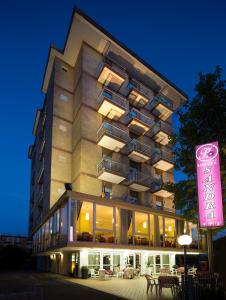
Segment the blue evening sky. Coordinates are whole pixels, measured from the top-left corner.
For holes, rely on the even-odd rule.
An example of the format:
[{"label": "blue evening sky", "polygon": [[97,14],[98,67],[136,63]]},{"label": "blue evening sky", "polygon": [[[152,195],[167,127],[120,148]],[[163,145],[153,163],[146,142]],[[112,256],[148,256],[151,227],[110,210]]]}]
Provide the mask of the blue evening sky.
[{"label": "blue evening sky", "polygon": [[[226,4],[225,0],[187,1],[162,0],[154,1],[148,0],[132,1],[114,0],[113,2],[93,0],[80,0],[76,1],[68,0],[16,1],[9,0],[0,2],[0,48],[1,66],[0,97],[1,105],[0,116],[1,124],[0,128],[1,144],[0,150],[1,164],[0,180],[1,184],[0,229],[0,234],[27,234],[28,222],[29,192],[30,162],[27,158],[28,145],[33,142],[32,129],[36,108],[41,107],[44,96],[41,91],[41,85],[49,46],[51,42],[59,47],[63,47],[73,7],[77,5],[101,25],[187,93],[191,99],[194,94],[194,87],[197,81],[199,71],[208,72],[213,70],[216,65],[221,65],[226,71],[226,40],[225,36],[226,20],[225,16]],[[182,174],[176,173],[176,180],[181,180]]]}]

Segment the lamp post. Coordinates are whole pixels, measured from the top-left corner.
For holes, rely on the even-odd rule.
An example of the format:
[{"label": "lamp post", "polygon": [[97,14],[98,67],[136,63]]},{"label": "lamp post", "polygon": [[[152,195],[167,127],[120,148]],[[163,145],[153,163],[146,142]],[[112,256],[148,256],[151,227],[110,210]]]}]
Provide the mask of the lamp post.
[{"label": "lamp post", "polygon": [[189,299],[188,298],[188,294],[187,277],[187,246],[188,246],[192,243],[192,239],[190,235],[185,234],[178,237],[178,244],[184,247],[184,284],[183,282],[184,290],[184,296],[185,300]]}]

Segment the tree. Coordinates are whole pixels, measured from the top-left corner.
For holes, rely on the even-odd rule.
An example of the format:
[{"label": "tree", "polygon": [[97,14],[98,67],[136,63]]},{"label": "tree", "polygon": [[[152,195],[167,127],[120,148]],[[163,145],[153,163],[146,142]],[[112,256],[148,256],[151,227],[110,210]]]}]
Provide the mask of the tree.
[{"label": "tree", "polygon": [[221,162],[221,167],[222,183],[224,188],[223,193],[223,197],[226,198],[226,192],[225,188],[226,184],[226,81],[222,79],[222,70],[218,65],[212,73],[204,74],[199,72],[199,81],[195,87],[196,95],[191,101],[187,101],[180,109],[177,113],[179,117],[180,125],[178,133],[173,136],[172,141],[174,146],[175,160],[175,168],[181,171],[187,176],[187,180],[185,180],[173,185],[168,185],[168,190],[173,191],[175,195],[175,205],[176,209],[180,209],[184,215],[190,218],[197,218],[197,200],[196,177],[195,154],[195,146],[215,141],[219,142]]}]

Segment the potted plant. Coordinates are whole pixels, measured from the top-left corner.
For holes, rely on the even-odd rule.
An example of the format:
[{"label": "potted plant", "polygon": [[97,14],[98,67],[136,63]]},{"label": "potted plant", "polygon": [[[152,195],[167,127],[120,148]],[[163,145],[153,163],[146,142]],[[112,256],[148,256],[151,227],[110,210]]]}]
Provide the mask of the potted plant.
[{"label": "potted plant", "polygon": [[87,266],[83,266],[82,265],[81,270],[82,279],[87,279],[89,276],[89,270]]},{"label": "potted plant", "polygon": [[177,266],[176,264],[172,266],[173,272],[173,274],[176,274],[176,269],[178,269],[178,264]]}]

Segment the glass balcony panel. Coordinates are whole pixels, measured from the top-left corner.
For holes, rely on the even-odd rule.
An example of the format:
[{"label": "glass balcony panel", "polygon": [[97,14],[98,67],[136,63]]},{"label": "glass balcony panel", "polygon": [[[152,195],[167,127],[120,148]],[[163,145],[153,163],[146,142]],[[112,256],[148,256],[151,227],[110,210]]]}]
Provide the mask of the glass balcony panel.
[{"label": "glass balcony panel", "polygon": [[128,144],[127,148],[129,153],[128,156],[131,160],[138,162],[144,162],[149,160],[151,156],[151,148],[148,146],[142,143],[135,139],[134,139]]},{"label": "glass balcony panel", "polygon": [[131,189],[140,192],[146,191],[150,189],[152,184],[152,179],[150,176],[150,175],[140,172],[131,168],[129,172],[128,178],[127,182],[130,188]]},{"label": "glass balcony panel", "polygon": [[98,82],[107,86],[109,85],[116,90],[120,88],[120,87],[124,82],[127,76],[125,70],[116,63],[115,63],[111,60],[107,58],[105,58],[103,62],[102,61],[98,68]]},{"label": "glass balcony panel", "polygon": [[172,101],[162,96],[158,95],[159,96],[155,96],[152,101],[148,104],[147,108],[151,110],[154,115],[165,121],[166,120],[171,116],[174,110]]},{"label": "glass balcony panel", "polygon": [[163,171],[167,171],[173,168],[174,165],[173,160],[173,155],[171,151],[163,150],[156,148],[153,152],[151,158],[151,162],[152,166],[158,169]]},{"label": "glass balcony panel", "polygon": [[123,181],[126,177],[126,166],[118,162],[116,162],[108,158],[104,158],[98,166],[98,179],[113,183],[117,184]]},{"label": "glass balcony panel", "polygon": [[138,110],[134,108],[132,108],[129,114],[129,122],[128,127],[129,127],[134,130],[141,133],[145,133],[146,132],[153,126],[154,122],[152,119],[142,113]]},{"label": "glass balcony panel", "polygon": [[101,125],[101,126],[97,133],[97,144],[103,147],[112,151],[118,152],[127,144],[130,139],[129,135],[126,132],[119,128],[109,123],[105,122]]},{"label": "glass balcony panel", "polygon": [[128,101],[123,97],[117,93],[107,88],[104,88],[100,94],[97,100],[98,108],[98,112],[107,118],[117,120],[124,115],[127,110],[128,112],[129,106]]},{"label": "glass balcony panel", "polygon": [[162,121],[158,121],[151,129],[148,134],[154,140],[162,145],[166,145],[169,143],[170,139],[170,135],[172,135],[172,127],[164,122]]},{"label": "glass balcony panel", "polygon": [[149,99],[138,90],[134,88],[130,91],[130,92],[128,96],[128,99],[131,104],[139,108],[142,107],[143,107],[148,103]]}]

